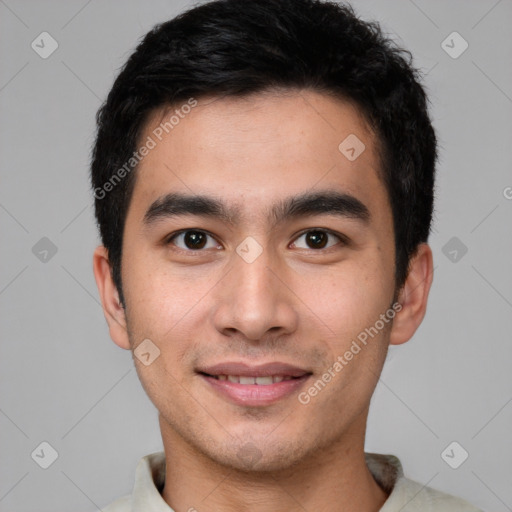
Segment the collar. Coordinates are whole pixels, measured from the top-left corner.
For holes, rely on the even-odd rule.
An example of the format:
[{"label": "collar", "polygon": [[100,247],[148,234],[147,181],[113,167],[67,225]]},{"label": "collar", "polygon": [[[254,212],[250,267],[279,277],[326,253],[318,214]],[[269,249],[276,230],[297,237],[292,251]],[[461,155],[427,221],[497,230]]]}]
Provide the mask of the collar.
[{"label": "collar", "polygon": [[[139,462],[137,466],[132,498],[132,506],[134,511],[144,510],[146,512],[174,512],[164,500],[161,495],[165,482],[165,452],[156,452],[143,457]],[[373,453],[365,453],[365,459],[369,470],[379,485],[390,495],[380,512],[386,512],[391,509],[392,503],[399,490],[396,486],[397,482],[404,478],[403,468],[399,459],[393,455],[388,455]]]}]

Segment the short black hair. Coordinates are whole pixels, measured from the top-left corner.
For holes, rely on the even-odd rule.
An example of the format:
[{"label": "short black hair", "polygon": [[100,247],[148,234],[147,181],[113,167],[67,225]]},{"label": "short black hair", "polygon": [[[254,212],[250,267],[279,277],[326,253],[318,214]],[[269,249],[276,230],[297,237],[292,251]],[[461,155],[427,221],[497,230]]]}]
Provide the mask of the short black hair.
[{"label": "short black hair", "polygon": [[405,283],[411,258],[420,244],[428,241],[433,211],[435,166],[437,157],[436,137],[428,112],[428,100],[421,82],[421,72],[412,66],[412,55],[385,35],[377,22],[360,20],[350,5],[318,0],[215,0],[195,7],[166,22],[157,25],[146,34],[120,71],[106,100],[97,113],[97,136],[92,152],[91,179],[95,197],[95,212],[102,241],[108,252],[113,280],[124,306],[121,277],[123,230],[136,176],[136,163],[132,158],[149,117],[153,112],[203,97],[243,96],[275,90],[309,89],[351,102],[357,107],[376,136],[381,166],[379,173],[388,193],[393,217],[396,253],[395,264],[395,293]]}]

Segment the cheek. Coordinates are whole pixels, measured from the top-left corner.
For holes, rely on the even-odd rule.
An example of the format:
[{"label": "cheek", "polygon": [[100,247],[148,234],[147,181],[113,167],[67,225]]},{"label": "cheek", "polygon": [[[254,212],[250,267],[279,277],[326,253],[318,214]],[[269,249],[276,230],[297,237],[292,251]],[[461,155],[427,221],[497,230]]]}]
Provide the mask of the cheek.
[{"label": "cheek", "polygon": [[173,283],[171,277],[165,269],[142,252],[127,255],[123,259],[123,291],[125,296],[131,333],[137,337],[143,336],[157,341],[178,322],[185,312],[187,304],[186,288]]},{"label": "cheek", "polygon": [[389,275],[389,269],[384,269],[382,261],[378,257],[347,261],[332,267],[328,272],[324,270],[314,273],[305,273],[309,278],[299,277],[293,288],[306,305],[311,309],[307,311],[308,316],[314,313],[316,327],[323,325],[326,332],[340,340],[346,340],[357,335],[362,330],[375,323],[381,313],[385,313],[390,303],[392,296],[392,285]]},{"label": "cheek", "polygon": [[123,264],[123,286],[127,307],[127,316],[130,338],[135,346],[147,337],[158,346],[167,363],[172,366],[178,364],[190,349],[190,339],[200,335],[198,329],[204,328],[204,308],[208,300],[208,293],[219,278],[211,272],[202,276],[187,274],[186,269],[166,265],[164,261],[157,261],[149,255],[141,254],[136,257],[127,257]]}]

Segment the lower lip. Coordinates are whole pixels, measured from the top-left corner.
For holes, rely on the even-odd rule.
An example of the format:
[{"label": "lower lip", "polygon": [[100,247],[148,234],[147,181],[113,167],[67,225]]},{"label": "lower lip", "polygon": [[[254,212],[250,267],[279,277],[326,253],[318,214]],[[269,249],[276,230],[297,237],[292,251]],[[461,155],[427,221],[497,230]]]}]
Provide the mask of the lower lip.
[{"label": "lower lip", "polygon": [[227,380],[219,380],[213,377],[200,374],[203,379],[218,392],[222,395],[229,398],[233,402],[239,405],[252,406],[262,406],[271,404],[297,391],[309,379],[310,375],[305,375],[301,377],[267,385],[247,384],[234,383]]}]

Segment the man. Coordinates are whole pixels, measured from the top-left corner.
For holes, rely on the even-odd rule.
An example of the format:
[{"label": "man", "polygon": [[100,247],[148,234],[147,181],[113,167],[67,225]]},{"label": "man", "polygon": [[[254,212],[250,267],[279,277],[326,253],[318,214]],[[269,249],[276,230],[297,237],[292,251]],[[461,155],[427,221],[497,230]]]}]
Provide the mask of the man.
[{"label": "man", "polygon": [[316,0],[222,0],[206,3],[152,29],[127,61],[98,115],[98,133],[92,161],[92,182],[103,245],[94,252],[94,272],[112,339],[119,346],[132,352],[141,384],[158,410],[164,452],[144,456],[137,469],[133,494],[117,500],[104,511],[232,511],[269,512],[302,510],[343,511],[476,511],[469,503],[405,478],[400,461],[392,455],[364,454],[364,441],[369,405],[390,345],[408,342],[422,321],[432,280],[432,253],[427,243],[432,215],[436,141],[427,110],[425,93],[405,53],[384,37],[377,25],[359,21],[350,8]]}]

